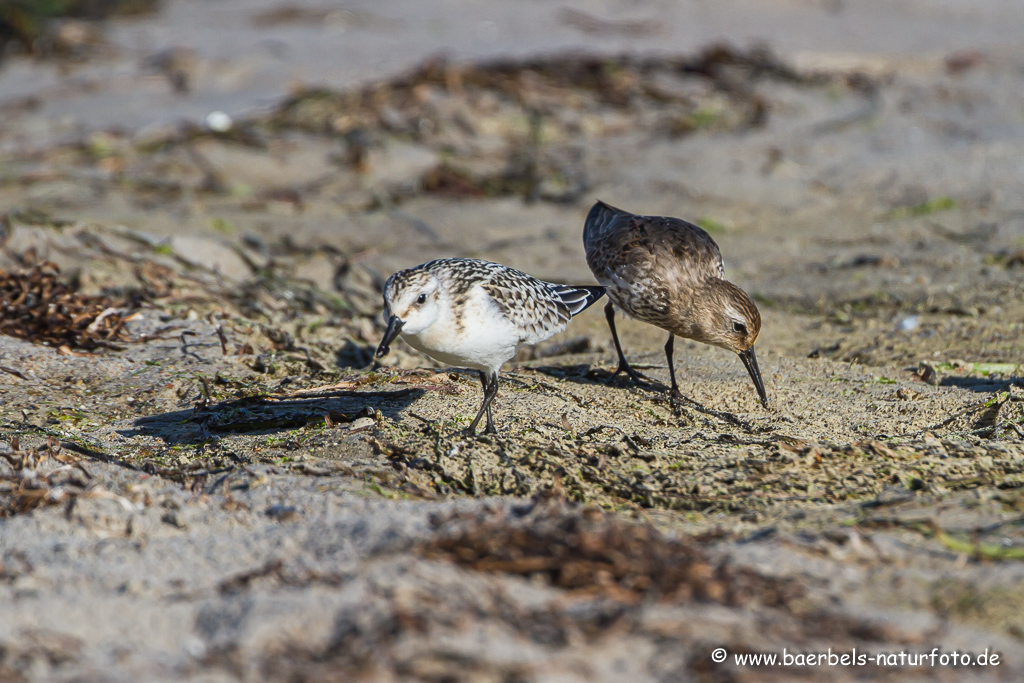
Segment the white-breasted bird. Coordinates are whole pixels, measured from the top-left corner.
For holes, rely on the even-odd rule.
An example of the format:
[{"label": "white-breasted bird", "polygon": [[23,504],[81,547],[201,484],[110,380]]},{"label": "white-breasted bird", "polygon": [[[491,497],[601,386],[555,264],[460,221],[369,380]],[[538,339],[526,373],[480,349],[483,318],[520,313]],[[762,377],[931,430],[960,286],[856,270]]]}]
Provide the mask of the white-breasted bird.
[{"label": "white-breasted bird", "polygon": [[384,286],[384,298],[388,322],[385,334],[376,352],[377,358],[386,355],[392,342],[399,334],[414,348],[443,363],[478,370],[485,395],[480,410],[466,431],[472,435],[486,412],[486,433],[496,433],[490,406],[497,392],[499,369],[522,345],[538,343],[565,329],[570,319],[597,301],[606,291],[601,286],[571,286],[549,283],[504,265],[476,259],[449,258],[436,260],[392,274]]}]

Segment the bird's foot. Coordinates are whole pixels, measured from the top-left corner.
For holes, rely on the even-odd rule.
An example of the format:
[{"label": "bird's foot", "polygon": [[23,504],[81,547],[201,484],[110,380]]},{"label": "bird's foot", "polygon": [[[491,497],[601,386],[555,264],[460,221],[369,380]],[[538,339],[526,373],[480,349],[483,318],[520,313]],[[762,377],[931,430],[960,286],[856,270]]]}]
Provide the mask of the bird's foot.
[{"label": "bird's foot", "polygon": [[619,375],[625,373],[632,382],[640,388],[649,389],[654,389],[653,382],[647,377],[633,369],[630,365],[626,364],[620,363],[614,372],[609,375],[608,383],[616,382]]},{"label": "bird's foot", "polygon": [[475,426],[465,428],[457,432],[456,435],[468,438],[478,439],[484,437],[498,436],[498,432],[494,425],[487,425],[483,431],[478,433]]},{"label": "bird's foot", "polygon": [[672,387],[668,393],[670,408],[677,417],[681,415],[682,411],[682,402],[689,400],[679,391],[678,387]]}]

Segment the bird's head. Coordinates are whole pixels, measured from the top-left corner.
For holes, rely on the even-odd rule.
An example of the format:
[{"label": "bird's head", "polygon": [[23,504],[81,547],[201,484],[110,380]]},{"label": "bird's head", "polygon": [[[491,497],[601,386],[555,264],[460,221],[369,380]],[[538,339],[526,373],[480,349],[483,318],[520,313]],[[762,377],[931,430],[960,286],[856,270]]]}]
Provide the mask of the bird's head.
[{"label": "bird's head", "polygon": [[741,289],[727,280],[718,280],[709,285],[705,296],[699,297],[700,309],[693,318],[700,341],[727,349],[739,355],[754,383],[762,404],[767,407],[767,395],[753,348],[761,329],[761,317],[755,302]]},{"label": "bird's head", "polygon": [[387,319],[387,329],[376,353],[377,357],[382,357],[389,352],[391,344],[400,333],[415,335],[430,327],[439,318],[441,311],[441,284],[436,275],[422,268],[415,268],[397,272],[388,279],[384,288],[385,315]]}]

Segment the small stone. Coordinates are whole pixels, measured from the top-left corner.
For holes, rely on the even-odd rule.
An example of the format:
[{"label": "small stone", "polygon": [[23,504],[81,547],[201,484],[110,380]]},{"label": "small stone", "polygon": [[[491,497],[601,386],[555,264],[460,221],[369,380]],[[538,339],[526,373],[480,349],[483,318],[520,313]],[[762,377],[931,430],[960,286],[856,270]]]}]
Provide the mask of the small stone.
[{"label": "small stone", "polygon": [[363,417],[355,420],[348,426],[348,431],[353,432],[365,431],[375,426],[376,422],[373,418],[367,417]]},{"label": "small stone", "polygon": [[920,317],[915,315],[916,316],[909,316],[904,318],[898,323],[897,328],[899,331],[908,332],[916,330],[920,323]]},{"label": "small stone", "polygon": [[191,265],[205,268],[218,273],[228,279],[240,281],[246,279],[252,275],[250,267],[240,255],[230,246],[214,239],[192,235],[174,235],[170,241],[170,246],[178,256]]},{"label": "small stone", "polygon": [[939,378],[938,373],[935,367],[927,361],[921,361],[919,364],[915,374],[921,381],[931,385],[937,385],[939,382]]},{"label": "small stone", "polygon": [[233,125],[233,121],[229,114],[222,111],[214,111],[207,115],[205,122],[208,128],[212,131],[220,133],[224,133],[230,130]]},{"label": "small stone", "polygon": [[266,515],[280,522],[292,521],[296,520],[300,517],[300,513],[296,507],[282,504],[273,504],[264,511]]},{"label": "small stone", "polygon": [[185,529],[187,525],[178,511],[173,510],[169,510],[160,517],[162,522],[180,529]]}]

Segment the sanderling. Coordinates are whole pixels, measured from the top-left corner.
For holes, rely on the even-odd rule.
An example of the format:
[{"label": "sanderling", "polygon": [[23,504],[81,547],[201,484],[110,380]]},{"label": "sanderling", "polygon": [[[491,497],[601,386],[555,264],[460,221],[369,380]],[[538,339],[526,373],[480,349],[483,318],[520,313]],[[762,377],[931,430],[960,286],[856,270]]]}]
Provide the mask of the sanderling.
[{"label": "sanderling", "polygon": [[739,355],[751,376],[763,406],[767,407],[767,397],[753,347],[762,325],[757,306],[746,293],[724,278],[724,266],[718,246],[704,229],[677,218],[634,215],[598,201],[587,215],[583,236],[587,262],[598,281],[606,287],[609,300],[605,310],[619,361],[615,375],[624,370],[637,384],[642,381],[625,359],[614,325],[615,305],[632,317],[669,331],[669,339],[664,347],[671,375],[671,398],[680,398],[673,360],[674,337],[679,336],[731,350]]},{"label": "sanderling", "polygon": [[563,330],[571,318],[591,305],[604,294],[605,288],[596,286],[569,286],[549,283],[500,264],[476,259],[450,258],[432,261],[394,274],[385,283],[384,297],[388,322],[385,334],[376,352],[377,358],[387,355],[390,343],[400,334],[413,347],[444,363],[479,370],[485,398],[479,412],[466,431],[472,435],[485,412],[487,416],[486,433],[495,433],[490,404],[497,393],[499,368],[523,345],[541,342]]}]

